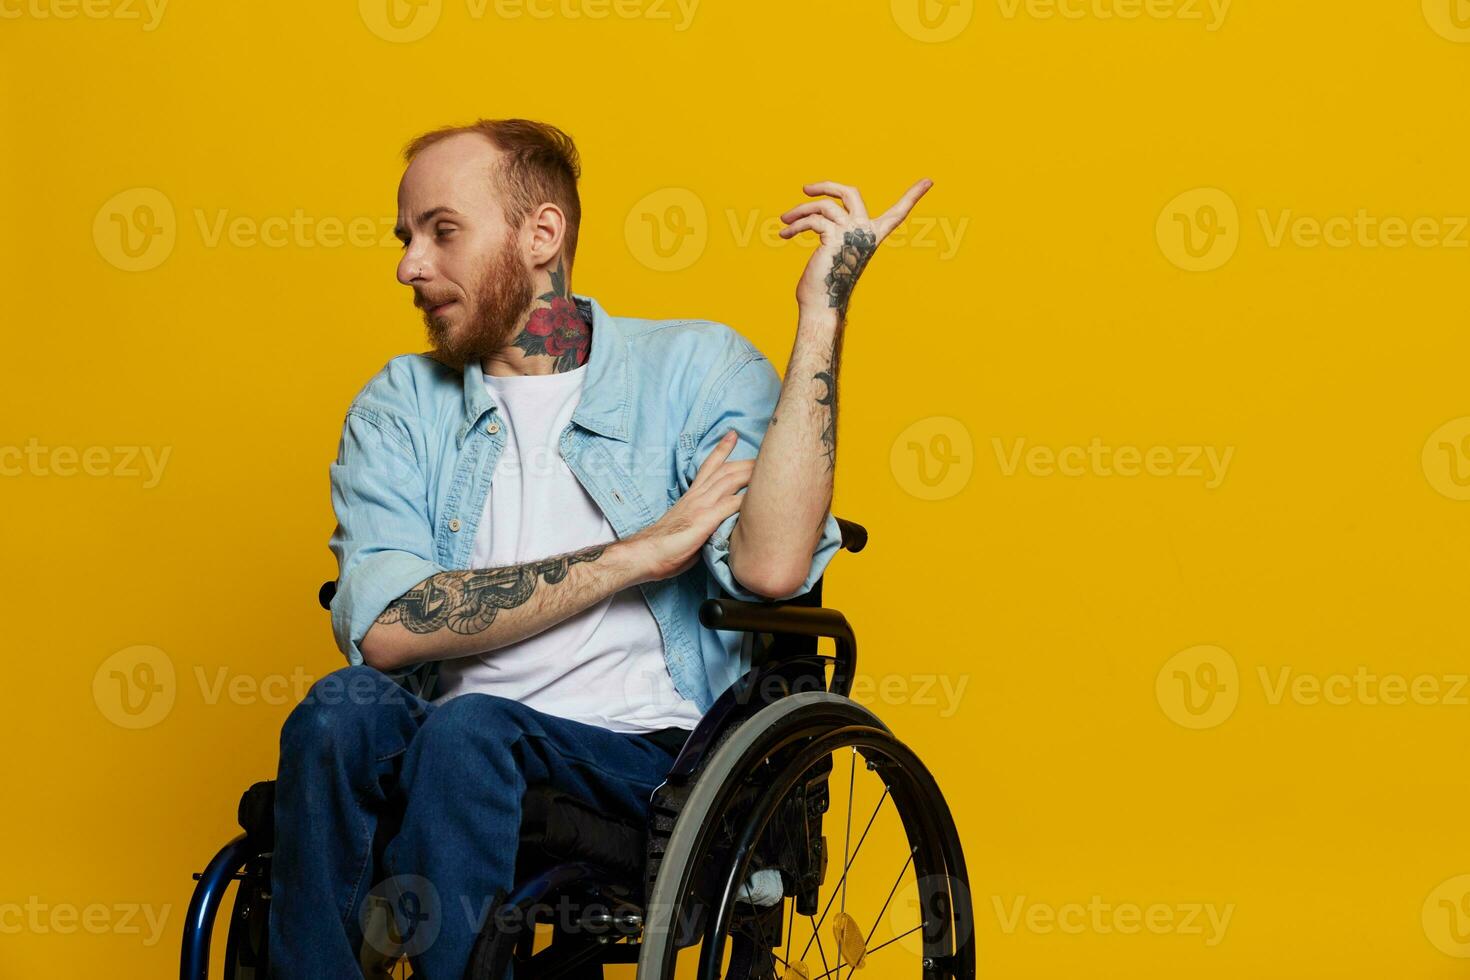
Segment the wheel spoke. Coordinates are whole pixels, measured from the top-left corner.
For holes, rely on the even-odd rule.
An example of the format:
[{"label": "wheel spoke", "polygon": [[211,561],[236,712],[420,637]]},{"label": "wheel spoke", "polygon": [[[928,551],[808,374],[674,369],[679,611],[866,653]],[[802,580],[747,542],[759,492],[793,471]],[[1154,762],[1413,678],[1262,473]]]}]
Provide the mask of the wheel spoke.
[{"label": "wheel spoke", "polygon": [[923,928],[927,924],[921,921],[921,923],[907,930],[903,933],[874,947],[870,952],[874,952],[901,939],[910,934]]},{"label": "wheel spoke", "polygon": [[[899,885],[913,860],[913,856],[917,848],[913,847],[910,851],[908,856],[888,895],[864,940],[863,947],[866,949],[878,927]],[[857,968],[855,963],[848,975],[850,979]]]},{"label": "wheel spoke", "polygon": [[[819,923],[813,920],[813,938],[817,943],[825,972],[821,975],[826,977],[831,971],[825,956],[825,952],[818,933]],[[806,954],[805,950],[800,958],[804,960]],[[810,939],[806,947],[809,949],[811,943]],[[807,918],[812,921],[812,917],[808,915]]]},{"label": "wheel spoke", "polygon": [[[782,948],[785,953],[789,956],[791,948],[791,941],[795,918],[797,917],[796,896],[792,896],[790,915],[787,921],[787,934],[785,943]],[[784,913],[784,902],[783,904],[783,915]]]},{"label": "wheel spoke", "polygon": [[[916,926],[868,951],[872,953],[905,937],[913,932],[923,928],[924,924]],[[841,969],[841,963],[835,970],[831,968],[826,968],[825,972],[810,980],[820,980]],[[824,968],[827,966],[824,960]]]},{"label": "wheel spoke", "polygon": [[[885,783],[884,792],[868,821],[849,862],[845,865],[839,886],[844,883],[852,865],[856,858],[883,803],[888,798],[889,788]],[[834,890],[833,896],[829,898],[828,902],[814,928],[819,927],[826,917],[832,903],[837,898],[837,891]],[[811,940],[803,951],[802,958],[806,955],[806,951],[810,948]]]},{"label": "wheel spoke", "polygon": [[917,848],[911,849],[907,859],[876,918],[872,927],[865,939],[865,944],[870,941],[894,895],[898,886],[902,882],[904,874],[913,860],[914,852]]},{"label": "wheel spoke", "polygon": [[[844,843],[844,870],[849,866],[848,851],[851,835],[853,803],[853,795],[855,783],[855,765],[857,753],[856,746],[852,746],[850,754],[849,800]],[[841,882],[842,890],[842,895],[840,911],[845,912],[845,902],[847,891],[847,876],[845,871]]]}]

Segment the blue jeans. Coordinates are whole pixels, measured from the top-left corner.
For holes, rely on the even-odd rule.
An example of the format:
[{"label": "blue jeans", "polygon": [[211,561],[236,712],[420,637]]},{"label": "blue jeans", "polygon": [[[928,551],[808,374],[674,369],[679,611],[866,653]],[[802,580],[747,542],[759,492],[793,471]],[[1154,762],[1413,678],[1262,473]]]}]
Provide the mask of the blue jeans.
[{"label": "blue jeans", "polygon": [[373,906],[396,908],[404,950],[420,980],[460,980],[496,890],[513,888],[523,791],[528,784],[548,785],[582,798],[608,812],[644,822],[650,796],[672,765],[673,756],[649,739],[552,716],[498,696],[467,693],[437,706],[416,696],[374,668],[358,666],[341,669],[317,681],[283,726],[275,808],[276,834],[271,883],[270,940],[273,977],[330,980],[359,976],[365,916]]}]

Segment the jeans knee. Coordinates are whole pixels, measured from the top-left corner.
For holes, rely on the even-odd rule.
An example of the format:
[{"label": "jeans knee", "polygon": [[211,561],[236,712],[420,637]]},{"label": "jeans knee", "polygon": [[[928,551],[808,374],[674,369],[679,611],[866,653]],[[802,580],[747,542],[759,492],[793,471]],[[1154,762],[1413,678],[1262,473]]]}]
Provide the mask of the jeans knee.
[{"label": "jeans knee", "polygon": [[281,755],[297,759],[336,759],[369,743],[385,714],[403,710],[410,698],[393,680],[374,668],[358,665],[339,669],[317,680],[300,703],[292,710],[283,727],[281,737]]},{"label": "jeans knee", "polygon": [[511,761],[513,747],[526,730],[524,723],[525,707],[518,702],[495,695],[472,693],[452,698],[436,707],[415,737],[414,750],[432,764],[464,761],[482,767],[487,763],[494,766]]}]

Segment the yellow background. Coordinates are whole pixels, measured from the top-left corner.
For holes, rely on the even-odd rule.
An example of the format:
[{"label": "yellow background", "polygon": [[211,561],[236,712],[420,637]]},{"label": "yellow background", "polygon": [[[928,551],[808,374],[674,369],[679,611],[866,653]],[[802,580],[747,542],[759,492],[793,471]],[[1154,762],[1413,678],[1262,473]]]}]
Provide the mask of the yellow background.
[{"label": "yellow background", "polygon": [[[970,861],[982,971],[987,977],[1468,977],[1466,801],[1465,627],[1467,359],[1467,137],[1470,13],[1463,0],[1355,4],[1235,0],[1220,22],[1202,1],[1158,1],[1130,19],[1102,0],[1073,0],[1074,18],[1006,0],[929,6],[926,30],[912,2],[701,2],[682,31],[677,7],[647,0],[594,19],[595,0],[557,0],[549,17],[449,0],[417,10],[436,19],[419,40],[395,40],[381,3],[170,3],[151,30],[146,7],[100,0],[90,15],[59,0],[4,0],[0,36],[5,356],[0,359],[0,446],[168,448],[163,479],[22,471],[0,478],[8,762],[0,831],[0,906],[149,906],[168,915],[160,941],[122,930],[0,930],[0,977],[171,975],[193,872],[229,837],[239,791],[271,774],[294,680],[341,664],[314,592],[334,572],[327,474],[348,400],[388,358],[425,344],[387,236],[404,141],[426,129],[487,115],[547,118],[573,133],[583,153],[585,217],[575,286],[620,315],[709,317],[735,325],[784,368],[796,325],[792,291],[809,248],[743,234],[800,201],[804,181],[853,182],[877,210],[921,175],[936,180],[899,243],[881,248],[858,290],[844,348],[836,513],[867,525],[872,544],[830,566],[825,598],[856,626],[863,672],[910,693],[869,702],[931,764],[958,816]],[[1213,447],[1233,454],[1218,486],[1188,472],[1068,475],[1006,460],[1018,443],[1058,451],[1096,440],[1105,447]],[[1099,903],[1233,908],[1225,935],[1005,927],[1015,902],[1058,909]],[[151,646],[176,670],[171,702],[156,723],[129,730],[96,678],[108,657]],[[1327,703],[1272,692],[1281,672],[1323,680],[1358,672],[1439,679],[1435,704]],[[1309,230],[1276,238],[1279,222],[1358,215],[1431,221],[1444,243],[1388,246],[1368,232],[1313,247]],[[247,231],[296,215],[376,223],[368,245],[211,237],[221,218]],[[140,187],[173,208],[174,242],[152,268],[129,272],[114,222],[139,218]],[[1236,669],[1224,720],[1193,728],[1179,699],[1203,656]],[[1196,270],[1169,228],[1210,226],[1222,248]],[[963,692],[955,712],[918,686],[937,675]],[[652,227],[685,233],[686,255],[658,256]]]}]

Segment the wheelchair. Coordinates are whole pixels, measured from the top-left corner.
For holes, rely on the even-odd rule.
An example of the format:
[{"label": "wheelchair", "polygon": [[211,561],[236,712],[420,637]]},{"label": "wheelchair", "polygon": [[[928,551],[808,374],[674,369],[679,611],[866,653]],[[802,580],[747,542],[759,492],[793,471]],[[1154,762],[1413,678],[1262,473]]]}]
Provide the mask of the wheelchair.
[{"label": "wheelchair", "polygon": [[[973,910],[960,838],[944,797],[925,765],[873,713],[849,698],[856,667],[856,638],[843,613],[821,607],[821,578],[810,592],[787,601],[751,603],[726,597],[705,600],[699,618],[706,628],[738,631],[752,667],[720,696],[689,736],[650,801],[647,823],[636,826],[548,786],[526,788],[514,889],[494,895],[467,968],[466,980],[525,978],[603,979],[607,964],[636,964],[637,980],[823,978],[841,979],[864,967],[870,976],[972,979],[975,975]],[[275,783],[262,781],[244,792],[238,810],[242,833],[220,849],[197,879],[187,913],[181,956],[181,980],[207,980],[215,919],[231,882],[237,883],[224,954],[224,976],[230,980],[264,980],[269,974],[268,923]],[[364,975],[390,976],[402,953],[413,953],[416,895],[388,896],[363,952]],[[859,552],[868,540],[862,526],[840,518],[844,551]],[[871,891],[849,903],[849,887],[859,880]],[[328,608],[336,583],[327,582],[318,598]],[[833,653],[819,653],[818,639],[832,639]],[[888,894],[875,915],[872,895]]]}]

